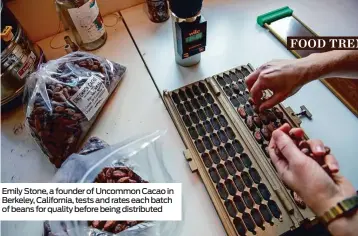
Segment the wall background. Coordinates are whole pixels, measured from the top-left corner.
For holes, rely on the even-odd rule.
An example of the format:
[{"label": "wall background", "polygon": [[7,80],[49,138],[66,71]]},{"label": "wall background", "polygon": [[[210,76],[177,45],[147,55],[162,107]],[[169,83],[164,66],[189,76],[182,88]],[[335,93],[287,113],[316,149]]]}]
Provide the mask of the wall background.
[{"label": "wall background", "polygon": [[[14,14],[20,23],[27,33],[30,39],[34,42],[38,41],[45,38],[49,37],[57,33],[59,25],[59,20],[58,15],[56,11],[55,4],[55,0],[10,0],[6,4]],[[102,16],[136,5],[143,3],[146,0],[97,0]],[[61,30],[63,30],[62,25],[61,26]]]}]

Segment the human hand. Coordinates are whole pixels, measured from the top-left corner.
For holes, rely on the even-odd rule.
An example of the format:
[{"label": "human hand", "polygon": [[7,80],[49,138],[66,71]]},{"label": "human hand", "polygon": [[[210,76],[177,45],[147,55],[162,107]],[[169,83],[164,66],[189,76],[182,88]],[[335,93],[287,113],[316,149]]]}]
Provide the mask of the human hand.
[{"label": "human hand", "polygon": [[[274,60],[265,64],[260,67],[246,78],[246,83],[254,101],[260,112],[266,109],[272,108],[272,107],[281,102],[298,90],[303,85],[307,82],[310,74],[310,70],[311,58],[301,58],[303,59],[283,60]],[[264,90],[271,90],[274,94],[265,101],[261,101]]]},{"label": "human hand", "polygon": [[[324,157],[324,161],[327,165],[329,170],[333,173],[331,177],[313,158],[304,154],[299,150],[295,141],[291,139],[289,134],[294,134],[295,137],[303,137],[304,133],[302,129],[296,128],[292,129],[287,123],[272,133],[272,137],[268,148],[271,159],[280,177],[285,184],[299,195],[308,206],[312,209],[315,214],[320,215],[342,200],[355,194],[354,188],[350,182],[338,173],[339,168],[336,160],[333,155],[329,154]],[[311,140],[307,141],[314,156],[323,158],[325,152],[323,143],[319,140]]]}]

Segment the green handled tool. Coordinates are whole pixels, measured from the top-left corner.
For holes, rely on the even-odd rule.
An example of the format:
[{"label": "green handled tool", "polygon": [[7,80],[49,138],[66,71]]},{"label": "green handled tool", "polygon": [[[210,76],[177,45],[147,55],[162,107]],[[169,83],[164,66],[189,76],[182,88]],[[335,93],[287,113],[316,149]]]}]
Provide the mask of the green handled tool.
[{"label": "green handled tool", "polygon": [[[269,12],[261,15],[257,17],[257,23],[262,27],[266,28],[283,44],[287,47],[287,37],[300,37],[304,36],[315,37],[319,37],[316,33],[306,25],[297,17],[293,14],[293,10],[287,6]],[[298,58],[305,57],[313,53],[318,52],[322,51],[310,50],[301,50],[297,51],[293,50],[289,50]]]},{"label": "green handled tool", "polygon": [[[320,36],[316,33],[299,19],[298,17],[293,14],[293,10],[287,6],[280,8],[261,15],[257,17],[257,23],[262,27],[266,28],[271,33],[287,48],[287,37],[318,37]],[[356,94],[354,90],[358,85],[358,81],[339,81],[343,79],[335,78],[333,79],[321,79],[320,81],[339,99],[358,117],[358,109],[356,103],[356,97],[351,94]],[[289,50],[295,57],[300,58],[306,57],[313,53],[322,53],[322,50],[303,50]]]}]

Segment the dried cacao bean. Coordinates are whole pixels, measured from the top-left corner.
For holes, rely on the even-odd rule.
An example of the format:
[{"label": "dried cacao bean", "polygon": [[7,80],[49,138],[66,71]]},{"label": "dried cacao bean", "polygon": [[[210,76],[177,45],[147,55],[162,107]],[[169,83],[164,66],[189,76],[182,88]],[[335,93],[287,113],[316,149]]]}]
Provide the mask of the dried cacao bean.
[{"label": "dried cacao bean", "polygon": [[74,109],[66,108],[65,111],[68,115],[74,115],[75,114],[75,110]]},{"label": "dried cacao bean", "polygon": [[66,107],[60,106],[56,106],[55,108],[55,112],[61,113],[64,112],[65,108]]},{"label": "dried cacao bean", "polygon": [[103,229],[107,231],[108,231],[113,228],[116,224],[116,221],[107,221],[104,226]]},{"label": "dried cacao bean", "polygon": [[128,175],[127,177],[123,177],[118,180],[117,182],[120,183],[124,183],[129,181],[130,177]]},{"label": "dried cacao bean", "polygon": [[253,118],[253,120],[256,126],[260,128],[262,127],[262,125],[260,117],[258,115],[254,115]]},{"label": "dried cacao bean", "polygon": [[61,93],[57,92],[56,91],[53,95],[53,99],[58,102],[65,102],[67,100],[65,96]]},{"label": "dried cacao bean", "polygon": [[245,110],[244,107],[239,107],[238,110],[239,115],[244,119],[245,119],[247,115]]},{"label": "dried cacao bean", "polygon": [[106,172],[106,177],[108,178],[112,178],[112,175],[114,171],[113,168],[109,168]]},{"label": "dried cacao bean", "polygon": [[117,170],[113,172],[113,177],[117,178],[121,178],[126,176],[127,174],[119,170]]},{"label": "dried cacao bean", "polygon": [[253,121],[253,117],[252,116],[248,116],[246,122],[246,123],[248,127],[251,131],[255,130],[255,126]]}]

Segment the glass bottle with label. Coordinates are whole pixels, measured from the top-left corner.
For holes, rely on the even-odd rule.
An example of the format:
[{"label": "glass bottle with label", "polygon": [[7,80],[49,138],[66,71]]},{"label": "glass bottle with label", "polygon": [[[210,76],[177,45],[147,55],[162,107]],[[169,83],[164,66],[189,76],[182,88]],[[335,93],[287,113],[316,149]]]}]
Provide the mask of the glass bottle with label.
[{"label": "glass bottle with label", "polygon": [[60,16],[61,20],[66,28],[70,29],[75,40],[79,47],[84,50],[89,51],[94,50],[99,48],[106,42],[107,38],[107,34],[104,23],[97,4],[97,0],[55,0]]}]

